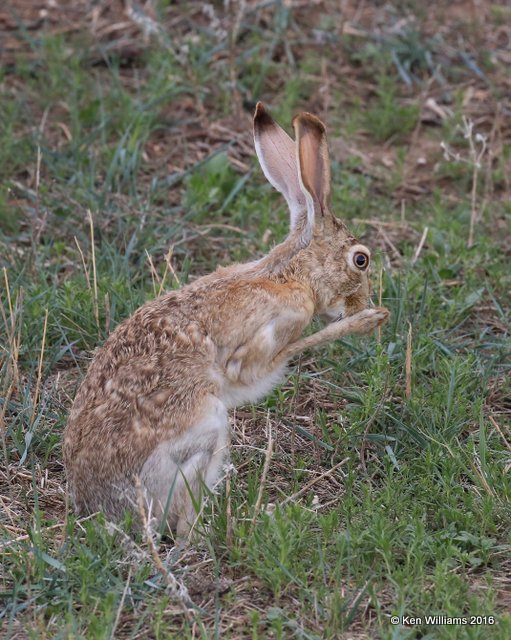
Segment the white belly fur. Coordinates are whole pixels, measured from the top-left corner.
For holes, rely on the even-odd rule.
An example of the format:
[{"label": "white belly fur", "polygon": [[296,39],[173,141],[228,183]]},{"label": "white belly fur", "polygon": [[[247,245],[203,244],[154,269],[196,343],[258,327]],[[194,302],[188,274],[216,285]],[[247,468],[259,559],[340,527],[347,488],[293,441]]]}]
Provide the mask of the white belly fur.
[{"label": "white belly fur", "polygon": [[285,375],[286,371],[286,365],[282,365],[276,369],[269,372],[261,373],[260,377],[252,376],[250,381],[244,383],[240,381],[234,382],[226,379],[222,392],[222,400],[228,408],[233,408],[243,404],[257,402],[271,391],[281,382]]}]

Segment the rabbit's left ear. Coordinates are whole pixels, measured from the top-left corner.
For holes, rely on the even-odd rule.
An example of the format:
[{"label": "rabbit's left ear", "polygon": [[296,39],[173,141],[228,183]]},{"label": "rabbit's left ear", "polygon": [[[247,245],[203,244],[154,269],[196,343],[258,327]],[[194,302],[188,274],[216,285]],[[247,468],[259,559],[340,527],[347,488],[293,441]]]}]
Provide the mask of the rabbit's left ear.
[{"label": "rabbit's left ear", "polygon": [[329,214],[330,180],[330,162],[326,137],[326,130],[322,121],[311,113],[303,112],[293,118],[293,126],[295,131],[297,160],[301,188],[306,198],[308,222],[313,227],[319,218]]},{"label": "rabbit's left ear", "polygon": [[291,230],[302,224],[305,216],[306,206],[305,196],[301,188],[298,173],[295,143],[285,131],[277,124],[266,110],[261,102],[258,102],[254,116],[254,138],[256,153],[265,176],[272,186],[284,196],[290,210]]}]

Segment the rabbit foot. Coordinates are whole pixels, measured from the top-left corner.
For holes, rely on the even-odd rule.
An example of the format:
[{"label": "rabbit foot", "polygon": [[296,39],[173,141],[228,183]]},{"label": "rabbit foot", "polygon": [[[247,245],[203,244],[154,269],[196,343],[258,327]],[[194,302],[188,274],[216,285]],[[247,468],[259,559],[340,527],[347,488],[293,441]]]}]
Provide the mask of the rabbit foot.
[{"label": "rabbit foot", "polygon": [[367,309],[344,319],[335,324],[342,325],[341,330],[341,337],[348,334],[362,335],[370,332],[383,324],[389,318],[389,311],[385,308],[379,308]]}]

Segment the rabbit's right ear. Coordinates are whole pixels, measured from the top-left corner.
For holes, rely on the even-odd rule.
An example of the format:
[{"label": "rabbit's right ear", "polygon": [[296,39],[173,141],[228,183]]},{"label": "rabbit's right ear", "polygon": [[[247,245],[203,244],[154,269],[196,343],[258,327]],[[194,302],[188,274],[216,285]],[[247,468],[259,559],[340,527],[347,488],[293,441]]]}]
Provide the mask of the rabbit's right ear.
[{"label": "rabbit's right ear", "polygon": [[265,176],[272,186],[284,196],[289,207],[291,219],[291,230],[303,223],[307,208],[305,196],[300,186],[297,163],[296,150],[296,144],[284,130],[276,123],[265,109],[262,103],[258,101],[254,116],[254,142],[258,159]]}]

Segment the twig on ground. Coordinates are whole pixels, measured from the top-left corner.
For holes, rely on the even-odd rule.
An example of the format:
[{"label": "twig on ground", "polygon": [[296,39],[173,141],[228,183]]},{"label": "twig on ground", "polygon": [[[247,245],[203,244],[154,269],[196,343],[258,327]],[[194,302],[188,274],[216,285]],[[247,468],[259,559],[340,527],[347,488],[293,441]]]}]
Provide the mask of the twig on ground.
[{"label": "twig on ground", "polygon": [[230,476],[228,473],[226,480],[226,540],[226,544],[227,548],[232,548],[233,536],[232,509],[231,482]]},{"label": "twig on ground", "polygon": [[[380,307],[382,306],[383,286],[383,269],[382,267],[379,271],[379,277],[378,300],[378,306]],[[381,343],[381,326],[378,326],[377,331],[377,339],[378,343]]]},{"label": "twig on ground", "polygon": [[81,258],[82,264],[83,267],[86,280],[87,289],[91,290],[90,276],[89,273],[86,263],[83,251],[76,236],[74,236],[74,240],[79,252]]},{"label": "twig on ground", "polygon": [[378,228],[379,227],[397,228],[413,230],[408,223],[403,220],[399,222],[380,221],[375,219],[368,219],[354,218],[353,221],[354,224],[364,224]]},{"label": "twig on ground", "polygon": [[405,388],[405,395],[408,400],[411,396],[412,392],[412,326],[409,321],[408,326],[407,343],[406,347],[405,366],[405,377],[406,381]]},{"label": "twig on ground", "polygon": [[349,461],[349,457],[346,457],[327,471],[314,478],[305,485],[297,492],[289,496],[279,503],[279,506],[283,506],[289,502],[295,500],[302,495],[307,491],[313,486],[323,479],[331,475],[347,462]]},{"label": "twig on ground", "polygon": [[254,508],[254,512],[251,524],[251,530],[253,530],[261,505],[264,488],[273,450],[273,442],[271,430],[271,425],[268,411],[267,421],[268,437],[268,441],[263,469],[260,481],[260,484],[255,506]]},{"label": "twig on ground", "polygon": [[[4,542],[0,543],[0,550],[4,549],[16,543],[26,540],[30,538],[30,534],[24,534],[12,539]],[[45,532],[66,527],[67,525],[67,518],[66,521],[57,523],[39,530],[39,533]],[[80,524],[96,516],[97,516],[97,512],[76,520],[76,524]]]},{"label": "twig on ground", "polygon": [[94,314],[97,328],[100,330],[99,317],[98,291],[97,280],[96,260],[95,251],[94,228],[94,224],[91,212],[89,208],[87,211],[88,215],[90,230],[91,252],[92,262],[93,284],[94,310]]},{"label": "twig on ground", "polygon": [[427,234],[429,230],[429,228],[427,225],[424,229],[423,233],[414,253],[411,263],[413,265],[416,263],[419,257],[427,237]]},{"label": "twig on ground", "polygon": [[36,383],[33,400],[33,405],[30,423],[32,425],[34,421],[37,409],[37,405],[39,398],[41,388],[42,374],[47,328],[48,320],[48,309],[45,309],[45,315],[43,325],[43,334],[41,343],[41,347],[38,366]]},{"label": "twig on ground", "polygon": [[128,571],[128,575],[126,581],[116,614],[116,616],[112,628],[110,636],[110,640],[114,640],[116,630],[119,624],[121,614],[123,609],[126,596],[129,589],[131,578],[131,566]]},{"label": "twig on ground", "polygon": [[400,261],[402,257],[400,253],[390,238],[383,228],[383,227],[379,226],[378,228],[378,232],[382,237],[387,245],[390,249],[394,256],[397,261]]},{"label": "twig on ground", "polygon": [[154,532],[151,527],[150,520],[146,511],[145,499],[140,479],[137,475],[135,479],[135,486],[137,498],[137,505],[142,524],[143,532],[151,557],[155,566],[162,576],[165,581],[170,594],[180,605],[184,613],[188,620],[192,619],[190,608],[194,605],[185,586],[179,582],[173,574],[163,563],[159,555],[153,538]]},{"label": "twig on ground", "polygon": [[498,432],[507,449],[511,451],[511,445],[507,439],[506,438],[501,428],[492,415],[487,416],[494,427]]},{"label": "twig on ground", "polygon": [[[181,282],[172,264],[171,260],[173,252],[174,247],[170,247],[168,251],[165,255],[166,268],[162,280],[162,288],[164,288],[165,279],[169,270],[171,272],[174,279],[179,288],[181,286]],[[159,289],[161,294],[162,289]]]},{"label": "twig on ground", "polygon": [[463,115],[463,125],[461,128],[464,138],[468,141],[469,147],[469,154],[467,158],[463,157],[459,152],[453,152],[446,143],[442,142],[440,146],[444,150],[444,159],[463,163],[469,165],[472,169],[471,206],[471,212],[467,247],[472,248],[474,241],[474,231],[476,223],[483,213],[482,205],[479,212],[477,205],[477,190],[479,173],[482,167],[482,161],[487,149],[487,137],[479,133],[473,134],[474,123]]}]

